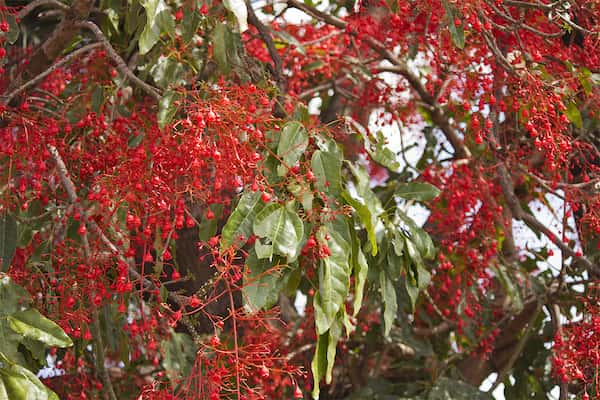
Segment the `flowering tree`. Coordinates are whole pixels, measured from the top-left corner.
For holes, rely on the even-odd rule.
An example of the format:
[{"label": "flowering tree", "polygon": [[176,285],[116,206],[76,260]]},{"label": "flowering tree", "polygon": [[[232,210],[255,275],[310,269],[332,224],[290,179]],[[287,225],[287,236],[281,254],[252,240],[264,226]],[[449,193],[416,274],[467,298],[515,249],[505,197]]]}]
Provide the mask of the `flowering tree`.
[{"label": "flowering tree", "polygon": [[0,8],[0,300],[0,399],[272,399],[295,398],[348,399],[486,399],[502,383],[506,399],[600,398],[600,14],[598,0],[414,0],[324,1],[84,0],[1,1]]}]

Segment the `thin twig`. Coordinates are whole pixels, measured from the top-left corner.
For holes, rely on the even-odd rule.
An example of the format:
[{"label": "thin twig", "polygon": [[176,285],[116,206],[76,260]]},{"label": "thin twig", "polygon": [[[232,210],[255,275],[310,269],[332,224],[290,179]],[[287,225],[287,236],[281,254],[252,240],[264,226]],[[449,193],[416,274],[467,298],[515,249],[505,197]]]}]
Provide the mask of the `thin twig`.
[{"label": "thin twig", "polygon": [[65,65],[82,54],[86,53],[102,46],[102,43],[93,43],[82,47],[74,51],[63,58],[32,79],[24,83],[7,95],[2,97],[2,102],[6,104],[10,103],[13,98],[25,90],[36,85],[53,72]]},{"label": "thin twig", "polygon": [[47,5],[51,5],[63,11],[69,10],[69,6],[66,5],[57,0],[36,0],[23,7],[17,14],[18,19],[22,19],[37,8],[43,6]]},{"label": "thin twig", "polygon": [[160,90],[150,85],[139,78],[130,70],[127,64],[111,45],[109,41],[97,25],[89,21],[83,21],[78,24],[78,26],[90,30],[102,44],[108,53],[110,57],[116,64],[118,70],[148,94],[158,100],[160,100],[161,96]]}]

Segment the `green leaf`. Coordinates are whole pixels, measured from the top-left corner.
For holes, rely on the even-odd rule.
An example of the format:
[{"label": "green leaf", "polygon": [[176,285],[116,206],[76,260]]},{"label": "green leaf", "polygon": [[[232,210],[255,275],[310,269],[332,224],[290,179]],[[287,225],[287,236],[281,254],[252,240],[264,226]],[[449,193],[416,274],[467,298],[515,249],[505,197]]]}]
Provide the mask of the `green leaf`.
[{"label": "green leaf", "polygon": [[581,115],[576,103],[574,102],[569,102],[567,105],[566,112],[565,110],[566,115],[569,120],[576,128],[581,129],[583,125],[583,123]]},{"label": "green leaf", "polygon": [[210,204],[209,209],[214,213],[214,218],[209,219],[204,216],[198,227],[199,233],[199,240],[206,242],[216,235],[218,230],[218,223],[222,215],[223,211],[223,204]]},{"label": "green leaf", "polygon": [[300,41],[297,40],[294,36],[287,32],[282,30],[272,30],[273,34],[279,37],[290,45],[294,46],[299,53],[303,55],[306,55],[306,50]]},{"label": "green leaf", "polygon": [[[264,203],[261,199],[261,192],[256,192],[246,191],[241,197],[235,209],[231,214],[222,230],[221,239],[221,246],[226,248],[232,245],[239,247],[243,246],[253,232],[252,226],[258,212],[264,207]],[[244,240],[240,240],[242,236]]]},{"label": "green leaf", "polygon": [[17,244],[17,225],[15,217],[11,214],[4,212],[0,213],[0,244],[1,272],[5,272],[7,270],[11,263],[15,253]]},{"label": "green leaf", "polygon": [[9,30],[5,35],[7,42],[12,45],[13,44],[17,41],[20,31],[20,27],[15,15],[7,13],[6,16],[6,21],[8,22],[9,26]]},{"label": "green leaf", "polygon": [[445,378],[443,377],[438,379],[435,385],[429,393],[428,400],[493,400],[492,396],[488,393],[482,392],[477,388],[461,381]]},{"label": "green leaf", "polygon": [[354,263],[355,289],[353,307],[353,317],[356,317],[361,307],[364,294],[364,288],[367,280],[368,270],[368,264],[360,246],[357,246],[356,253],[356,259]]},{"label": "green leaf", "polygon": [[313,206],[314,195],[311,188],[306,185],[301,185],[294,183],[288,184],[288,189],[296,198],[302,205],[303,209],[306,211],[312,210]]},{"label": "green leaf", "polygon": [[375,229],[378,221],[378,217],[370,207],[375,204],[371,203],[367,203],[364,199],[355,199],[345,190],[342,195],[346,202],[356,210],[359,217],[367,232],[368,238],[371,244],[372,254],[374,256],[376,255],[378,250]]},{"label": "green leaf", "polygon": [[522,311],[524,306],[521,294],[519,291],[519,287],[513,282],[519,282],[512,278],[509,274],[506,267],[502,265],[499,265],[495,268],[497,272],[497,276],[505,290],[506,293],[511,300],[510,304],[512,311],[516,314]]},{"label": "green leaf", "polygon": [[332,374],[336,355],[337,345],[342,334],[342,323],[339,316],[334,321],[331,326],[328,333],[329,337],[327,348],[327,366],[326,370],[325,379],[326,384],[330,384],[332,381]]},{"label": "green leaf", "polygon": [[160,88],[165,89],[169,87],[178,86],[186,83],[183,77],[185,73],[185,66],[172,57],[161,56],[149,71],[155,82]]},{"label": "green leaf", "polygon": [[170,380],[174,383],[179,383],[180,379],[189,375],[192,369],[195,359],[197,349],[191,337],[184,333],[171,332],[171,336],[170,339],[162,341],[161,346],[164,356],[162,364],[165,369]]},{"label": "green leaf", "polygon": [[392,151],[385,145],[385,138],[382,132],[378,130],[377,135],[377,141],[374,152],[369,150],[369,154],[372,159],[379,164],[393,171],[396,171],[401,167],[397,160],[397,155]]},{"label": "green leaf", "polygon": [[424,201],[429,201],[434,199],[440,194],[440,190],[434,186],[428,183],[412,182],[408,183],[399,184],[395,192],[395,194],[403,198],[411,200]]},{"label": "green leaf", "polygon": [[285,256],[291,261],[297,257],[298,249],[300,243],[303,237],[304,229],[302,221],[295,212],[290,211],[281,205],[276,203],[271,203],[261,210],[256,216],[253,226],[254,233],[259,237],[264,238],[268,238],[273,246],[273,253]]},{"label": "green leaf", "polygon": [[311,369],[313,377],[313,391],[312,393],[313,399],[318,399],[320,392],[320,381],[325,375],[327,367],[327,351],[328,345],[329,335],[330,334],[326,333],[319,336],[317,340],[315,352],[313,359],[311,363]]},{"label": "green leaf", "polygon": [[341,189],[341,167],[342,163],[341,159],[332,153],[318,150],[313,153],[311,161],[311,168],[316,178],[316,187],[321,191],[339,196]]},{"label": "green leaf", "polygon": [[69,336],[55,323],[44,316],[34,309],[17,312],[8,316],[9,325],[11,329],[27,338],[33,339],[41,342],[49,346],[66,347],[71,347],[73,343]]},{"label": "green leaf", "polygon": [[185,45],[186,44],[190,43],[194,36],[197,31],[200,24],[201,20],[200,14],[194,10],[193,4],[196,4],[192,2],[192,8],[185,8],[184,14],[182,22],[182,39]]},{"label": "green leaf", "polygon": [[408,227],[410,231],[410,239],[415,245],[420,253],[421,257],[425,259],[433,259],[435,256],[435,247],[431,238],[427,232],[426,232],[420,227],[407,215],[403,212],[398,209],[396,214]]},{"label": "green leaf", "polygon": [[[447,1],[449,0],[443,0],[443,4],[445,9],[448,24],[448,28],[450,32],[453,43],[460,49],[463,49],[465,45],[464,22],[462,22],[462,18],[456,10],[454,6]],[[461,20],[461,24],[458,26],[456,26],[455,21],[457,18]]]},{"label": "green leaf", "polygon": [[2,317],[13,314],[23,309],[28,307],[32,300],[30,294],[23,288],[12,281],[10,277],[6,276],[0,276],[0,303],[3,307],[0,307],[0,317]]},{"label": "green leaf", "polygon": [[279,143],[277,150],[277,154],[280,156],[287,167],[292,167],[298,162],[301,156],[307,148],[309,139],[305,129],[300,122],[292,121],[287,123],[286,123],[282,130]]},{"label": "green leaf", "polygon": [[250,253],[246,260],[247,273],[244,276],[244,285],[242,291],[246,306],[252,313],[261,309],[267,309],[276,304],[281,290],[285,282],[284,272],[282,270],[274,269],[272,263],[266,259],[259,259],[254,251]]},{"label": "green leaf", "polygon": [[6,398],[12,400],[59,400],[58,396],[41,382],[34,373],[23,367],[7,359],[4,354],[0,353],[0,364],[3,366],[0,369],[0,380],[2,383],[0,386],[0,396],[6,395]]},{"label": "green leaf", "polygon": [[168,13],[170,16],[170,11],[164,0],[142,0],[140,1],[146,12],[146,24],[140,36],[138,44],[140,54],[144,55],[150,51],[159,40],[162,29],[166,26],[167,30],[170,30],[169,17],[162,13]]},{"label": "green leaf", "polygon": [[241,64],[240,56],[239,56],[238,51],[240,47],[239,36],[236,37],[232,31],[228,28],[226,24],[218,23],[215,28],[212,35],[213,51],[213,56],[220,70],[224,73],[229,73],[232,67]]},{"label": "green leaf", "polygon": [[385,271],[381,271],[379,275],[381,294],[384,304],[384,335],[388,337],[396,317],[398,310],[397,297],[393,281],[388,277]]},{"label": "green leaf", "polygon": [[180,95],[176,91],[170,90],[166,90],[159,102],[158,119],[158,125],[160,129],[162,129],[169,124],[175,115],[177,111],[177,103]]},{"label": "green leaf", "polygon": [[240,32],[245,32],[248,28],[247,18],[248,12],[244,0],[224,0],[223,3],[226,9],[227,9],[233,13],[237,21]]},{"label": "green leaf", "polygon": [[319,288],[314,298],[315,320],[318,334],[322,334],[326,332],[334,321],[339,310],[344,304],[349,291],[350,279],[350,273],[349,256],[351,251],[350,246],[343,238],[340,234],[334,231],[328,231],[326,227],[321,227],[318,231],[316,236],[320,245],[327,245],[331,253],[331,256],[325,258],[320,261],[318,270],[319,278]]},{"label": "green leaf", "polygon": [[140,145],[145,136],[145,134],[144,133],[140,133],[137,135],[132,135],[128,140],[127,146],[131,149],[135,148]]},{"label": "green leaf", "polygon": [[104,101],[104,90],[102,86],[98,85],[94,88],[94,89],[91,96],[91,110],[96,113],[98,113]]},{"label": "green leaf", "polygon": [[320,68],[324,66],[325,65],[324,61],[320,60],[316,60],[316,61],[311,62],[303,66],[302,69],[305,72],[309,72]]}]

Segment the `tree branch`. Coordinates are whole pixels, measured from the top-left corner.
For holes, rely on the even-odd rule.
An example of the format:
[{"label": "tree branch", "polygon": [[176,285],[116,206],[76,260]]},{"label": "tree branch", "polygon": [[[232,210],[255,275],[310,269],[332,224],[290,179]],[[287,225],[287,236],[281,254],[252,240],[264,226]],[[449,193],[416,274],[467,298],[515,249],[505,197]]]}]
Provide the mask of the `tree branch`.
[{"label": "tree branch", "polygon": [[[402,61],[398,58],[379,41],[370,36],[365,36],[360,38],[373,50],[393,65],[395,67],[387,69],[391,72],[397,73],[405,78],[421,98],[423,102],[430,106],[430,114],[433,121],[441,130],[454,149],[456,158],[471,158],[471,152],[447,119],[443,111],[435,101],[435,97],[428,92],[418,76]],[[343,30],[347,30],[347,24],[345,21],[309,6],[298,0],[287,0],[288,5],[298,9],[319,20]],[[349,34],[355,35],[355,32],[350,31]]]},{"label": "tree branch", "polygon": [[7,104],[11,102],[13,98],[25,90],[36,85],[53,72],[65,65],[82,54],[103,46],[101,43],[92,43],[74,51],[52,65],[44,71],[15,89],[7,95],[2,97],[3,103]]},{"label": "tree branch", "polygon": [[78,22],[77,26],[90,30],[96,37],[99,42],[104,46],[110,57],[116,64],[119,71],[148,94],[158,100],[161,98],[161,94],[158,89],[148,84],[136,76],[129,68],[127,64],[115,50],[97,25],[89,21]]},{"label": "tree branch", "polygon": [[254,26],[257,29],[262,40],[266,46],[273,63],[273,75],[280,93],[278,99],[275,103],[274,116],[280,118],[285,117],[285,110],[283,109],[284,95],[287,90],[287,83],[283,73],[283,62],[276,48],[268,29],[260,20],[256,15],[251,3],[249,0],[247,0],[246,3],[248,11],[248,22]]}]

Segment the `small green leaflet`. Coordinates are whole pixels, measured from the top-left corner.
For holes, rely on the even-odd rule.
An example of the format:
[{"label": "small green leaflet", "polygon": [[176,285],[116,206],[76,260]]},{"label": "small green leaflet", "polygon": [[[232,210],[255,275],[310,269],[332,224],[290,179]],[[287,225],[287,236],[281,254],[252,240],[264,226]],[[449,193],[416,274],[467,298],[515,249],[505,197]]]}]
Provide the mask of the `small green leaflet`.
[{"label": "small green leaflet", "polygon": [[7,317],[11,329],[27,338],[33,339],[42,342],[48,346],[69,347],[73,345],[73,343],[69,336],[55,323],[44,316],[34,309],[28,309],[28,310],[17,312]]},{"label": "small green leaflet", "polygon": [[311,168],[316,178],[316,187],[321,191],[332,194],[336,196],[340,194],[341,190],[341,171],[342,159],[330,152],[326,152],[318,150],[313,153],[311,161]]},{"label": "small green leaflet", "polygon": [[277,150],[277,154],[280,156],[287,167],[292,167],[297,163],[307,147],[309,138],[304,127],[298,121],[293,121],[286,123],[281,132],[280,139]]},{"label": "small green leaflet", "polygon": [[17,225],[15,217],[11,214],[4,212],[0,214],[0,250],[1,266],[0,271],[5,272],[9,267],[16,250],[18,235],[17,234]]},{"label": "small green leaflet", "polygon": [[403,198],[411,200],[424,201],[429,201],[434,199],[440,194],[440,190],[434,186],[428,183],[414,182],[406,183],[399,184],[395,192],[399,196]]},{"label": "small green leaflet", "polygon": [[223,228],[221,236],[221,246],[225,248],[235,244],[238,247],[243,246],[253,232],[252,224],[256,218],[256,214],[265,206],[261,199],[261,192],[256,192],[246,191],[241,197],[235,209],[228,218],[227,222]]},{"label": "small green leaflet", "polygon": [[163,30],[168,32],[172,37],[175,29],[173,18],[169,8],[163,0],[141,0],[141,3],[145,10],[146,14],[146,24],[140,36],[138,45],[140,54],[144,55],[150,51],[158,41]]},{"label": "small green leaflet", "polygon": [[[450,32],[453,43],[460,49],[464,48],[465,44],[464,21],[463,23],[462,18],[456,10],[454,6],[447,1],[449,0],[443,0],[443,5],[445,9],[447,18],[448,28]],[[461,20],[461,24],[458,26],[454,23],[457,19]]]},{"label": "small green leaflet", "polygon": [[580,129],[583,127],[583,123],[580,111],[579,110],[576,103],[572,101],[567,104],[567,107],[565,112],[567,117],[572,124],[577,128]]},{"label": "small green leaflet", "polygon": [[161,130],[170,123],[177,111],[177,101],[180,96],[178,92],[171,90],[167,90],[162,97],[159,102],[158,119],[158,125]]},{"label": "small green leaflet", "polygon": [[311,363],[311,369],[313,377],[313,391],[312,393],[313,399],[318,399],[320,394],[320,381],[325,375],[327,367],[327,352],[329,336],[328,332],[322,335],[319,335],[317,340],[315,352],[313,359]]},{"label": "small green leaflet", "polygon": [[384,335],[388,337],[396,317],[398,309],[396,291],[393,282],[382,269],[379,274],[379,280],[382,298],[384,302]]},{"label": "small green leaflet", "polygon": [[4,354],[0,353],[0,365],[3,365],[0,369],[0,400],[59,400],[58,396],[41,382],[37,376],[26,368],[12,362],[6,358]]},{"label": "small green leaflet", "polygon": [[246,265],[248,273],[244,274],[244,284],[242,291],[246,308],[251,312],[269,308],[277,302],[279,294],[286,280],[283,271],[276,268],[270,271],[274,263],[266,259],[259,259],[255,252],[251,251],[246,260]]},{"label": "small green leaflet", "polygon": [[269,239],[273,247],[273,253],[288,257],[288,261],[292,261],[297,257],[300,243],[303,237],[304,229],[302,221],[296,213],[277,203],[271,203],[264,208],[257,214],[253,224],[254,233],[259,237]]},{"label": "small green leaflet", "polygon": [[[335,319],[338,312],[343,305],[349,292],[350,280],[350,273],[349,256],[351,251],[350,246],[339,233],[329,230],[322,226],[317,233],[318,242],[322,245],[327,245],[331,253],[331,255],[321,260],[318,267],[319,281],[319,288],[317,293],[314,298],[315,320],[318,334],[322,334],[328,330]],[[329,240],[325,239],[329,236]]]}]

